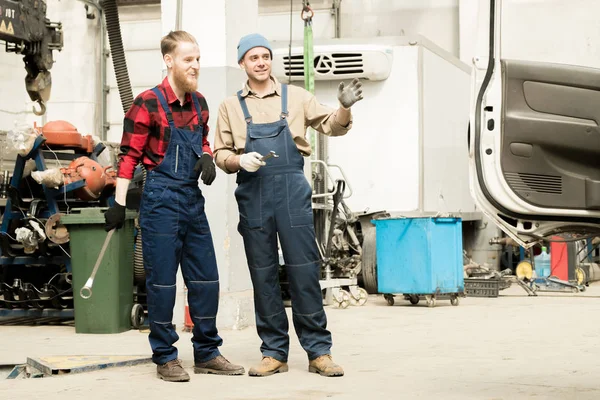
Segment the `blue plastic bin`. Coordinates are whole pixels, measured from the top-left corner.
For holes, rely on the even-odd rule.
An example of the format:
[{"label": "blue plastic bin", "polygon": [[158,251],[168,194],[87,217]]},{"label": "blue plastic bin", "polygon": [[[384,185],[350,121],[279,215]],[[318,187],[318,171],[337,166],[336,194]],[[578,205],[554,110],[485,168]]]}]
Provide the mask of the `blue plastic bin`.
[{"label": "blue plastic bin", "polygon": [[390,294],[421,295],[440,294],[459,294],[464,295],[464,285],[462,247],[462,222],[460,218],[402,218],[400,219],[382,219],[372,221],[376,226],[376,242],[378,293]]}]

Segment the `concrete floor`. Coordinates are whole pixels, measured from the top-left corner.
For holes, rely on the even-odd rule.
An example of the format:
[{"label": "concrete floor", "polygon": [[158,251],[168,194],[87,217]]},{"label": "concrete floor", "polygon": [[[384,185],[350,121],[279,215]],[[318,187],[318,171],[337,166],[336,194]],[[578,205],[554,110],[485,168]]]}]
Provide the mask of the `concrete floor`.
[{"label": "concrete floor", "polygon": [[[543,294],[538,297],[527,297],[521,289],[513,285],[494,299],[467,298],[457,307],[450,306],[449,301],[439,301],[432,310],[422,303],[415,307],[400,299],[390,308],[381,296],[371,296],[366,306],[341,310],[328,308],[329,325],[334,335],[334,357],[347,371],[343,378],[326,378],[307,373],[307,362],[295,336],[291,343],[290,372],[264,378],[193,375],[191,383],[166,383],[155,378],[155,367],[151,364],[39,379],[0,380],[0,399],[134,399],[331,399],[414,399],[600,399],[600,322],[600,285],[593,285],[583,295]],[[26,357],[58,355],[149,354],[147,334],[134,331],[116,335],[75,335],[73,327],[56,327],[0,327],[0,364],[25,362]],[[224,341],[222,352],[229,359],[248,367],[259,360],[259,341],[252,327],[239,331],[220,331]],[[189,333],[180,333],[180,356],[190,371],[193,361]]]}]

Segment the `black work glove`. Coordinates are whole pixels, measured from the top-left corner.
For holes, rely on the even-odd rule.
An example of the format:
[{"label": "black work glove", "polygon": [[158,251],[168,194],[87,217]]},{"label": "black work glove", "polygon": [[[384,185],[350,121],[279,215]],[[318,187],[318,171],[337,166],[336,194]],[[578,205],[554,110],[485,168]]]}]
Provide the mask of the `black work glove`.
[{"label": "black work glove", "polygon": [[122,227],[125,221],[125,217],[126,207],[119,204],[115,202],[115,205],[111,207],[106,211],[105,215],[105,224],[104,228],[107,232],[113,229],[118,229]]},{"label": "black work glove", "polygon": [[210,154],[204,153],[201,157],[196,163],[194,170],[197,175],[200,171],[202,172],[201,177],[203,183],[207,185],[211,185],[214,180],[216,176],[216,171],[214,162],[212,157]]}]

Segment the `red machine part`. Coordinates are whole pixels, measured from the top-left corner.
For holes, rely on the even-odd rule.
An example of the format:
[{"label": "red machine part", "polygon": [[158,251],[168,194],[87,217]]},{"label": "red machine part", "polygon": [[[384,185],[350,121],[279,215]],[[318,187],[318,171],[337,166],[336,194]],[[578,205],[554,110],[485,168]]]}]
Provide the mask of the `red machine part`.
[{"label": "red machine part", "polygon": [[87,157],[83,156],[72,161],[68,168],[61,168],[64,178],[64,185],[84,179],[87,185],[74,192],[77,197],[83,200],[94,200],[100,197],[101,193],[108,187],[114,187],[116,183],[116,171],[108,171],[112,166],[103,167],[97,162]]},{"label": "red machine part", "polygon": [[558,236],[554,236],[551,238],[557,242],[550,242],[551,266],[551,275],[565,281],[569,281],[569,267],[568,246],[566,242],[560,242],[561,238]]},{"label": "red machine part", "polygon": [[45,144],[50,147],[57,148],[71,148],[82,149],[88,153],[93,152],[94,143],[91,135],[82,136],[82,134],[78,132],[76,127],[68,122],[63,120],[57,120],[46,123],[42,128],[35,127],[46,139]]},{"label": "red machine part", "polygon": [[[67,168],[61,168],[60,170],[64,177],[64,185],[84,179],[86,183],[84,187],[75,191],[74,194],[79,198],[83,200],[95,200],[99,198],[105,188],[116,186],[116,171],[108,171],[113,166],[103,167],[100,164],[86,156],[82,156],[72,161]],[[44,145],[54,149],[79,149],[84,150],[88,154],[93,152],[94,142],[91,135],[81,135],[75,126],[68,122],[63,120],[49,121],[42,127],[33,126],[46,140]]]}]

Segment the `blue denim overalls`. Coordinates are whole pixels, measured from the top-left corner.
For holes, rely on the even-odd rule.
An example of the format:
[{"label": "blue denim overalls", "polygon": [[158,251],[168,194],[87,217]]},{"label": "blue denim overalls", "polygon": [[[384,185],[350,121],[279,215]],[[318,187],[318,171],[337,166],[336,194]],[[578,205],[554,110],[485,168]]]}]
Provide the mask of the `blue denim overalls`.
[{"label": "blue denim overalls", "polygon": [[312,189],[303,172],[304,160],[293,140],[287,121],[287,85],[282,84],[282,110],[280,120],[272,123],[254,124],[240,90],[237,95],[247,123],[246,153],[255,152],[265,155],[272,150],[281,157],[268,159],[267,165],[252,173],[242,170],[238,171],[237,180],[238,186],[235,193],[240,215],[239,231],[243,237],[248,264],[253,284],[257,330],[262,342],[261,349],[263,356],[269,356],[281,361],[287,361],[289,348],[288,321],[281,295],[278,272],[279,264],[277,244],[277,234],[281,245],[289,280],[294,326],[302,346],[310,359],[329,353],[332,343],[331,334],[326,328],[327,322],[322,303],[322,295],[319,282],[320,276],[320,256],[316,245],[311,201]]},{"label": "blue denim overalls", "polygon": [[195,163],[202,154],[203,127],[201,117],[201,109],[196,94],[192,93],[193,102],[199,119],[199,130],[193,131],[177,128],[174,124],[172,114],[164,96],[158,88],[153,88],[167,118],[171,133],[167,150],[162,162],[147,174],[140,210],[140,224],[143,234],[143,255],[145,269],[150,330],[149,339],[153,354],[152,359],[157,364],[163,364],[178,357],[178,350],[173,345],[179,338],[172,324],[173,311],[176,295],[176,273],[180,263],[187,290],[190,315],[194,324],[192,340],[195,362],[208,361],[220,354],[218,348],[222,343],[216,327],[219,291],[219,279],[211,232],[204,209],[205,201],[198,184],[198,173],[194,172]]}]

